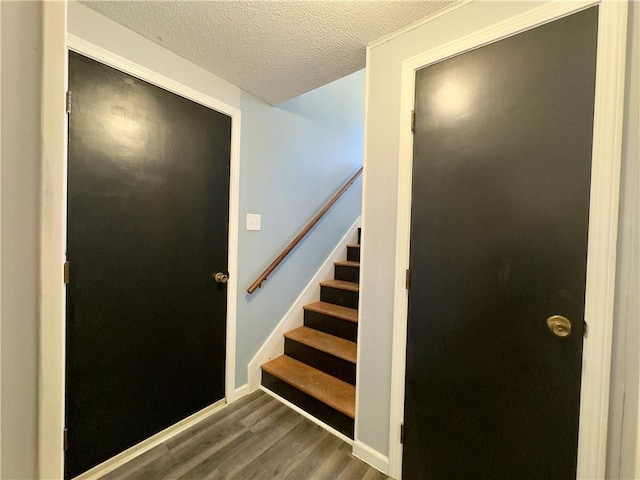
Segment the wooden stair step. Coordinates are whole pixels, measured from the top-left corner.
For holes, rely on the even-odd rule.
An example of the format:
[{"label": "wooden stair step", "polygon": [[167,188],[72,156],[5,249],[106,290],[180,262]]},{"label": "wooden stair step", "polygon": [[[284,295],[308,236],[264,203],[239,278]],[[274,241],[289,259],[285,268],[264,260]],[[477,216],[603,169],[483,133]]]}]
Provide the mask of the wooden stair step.
[{"label": "wooden stair step", "polygon": [[320,283],[320,300],[326,302],[344,306],[345,307],[357,309],[359,304],[359,284],[352,281],[347,281],[352,279],[335,279],[333,280],[325,281]]},{"label": "wooden stair step", "polygon": [[339,289],[348,291],[353,292],[359,292],[359,284],[357,283],[340,280],[330,280],[321,282],[320,283],[321,286]]},{"label": "wooden stair step", "polygon": [[334,265],[339,266],[349,267],[358,268],[360,267],[360,262],[354,261],[350,261],[346,260],[348,261],[338,261],[334,262]]},{"label": "wooden stair step", "polygon": [[355,364],[357,359],[357,344],[355,343],[308,327],[302,326],[284,334],[285,337],[315,349],[329,354],[346,361]]},{"label": "wooden stair step", "polygon": [[355,305],[345,306],[330,302],[320,301],[304,306],[304,325],[313,329],[357,343],[358,315],[358,311]]},{"label": "wooden stair step", "polygon": [[348,245],[347,246],[347,260],[352,261],[360,261],[360,245],[358,244],[350,244]]},{"label": "wooden stair step", "polygon": [[359,261],[349,260],[345,261],[338,261],[334,262],[334,279],[343,281],[359,283],[360,264]]},{"label": "wooden stair step", "polygon": [[358,323],[358,310],[356,309],[346,307],[321,301],[319,301],[314,303],[306,305],[303,308],[307,310],[330,316],[354,323]]},{"label": "wooden stair step", "polygon": [[276,378],[291,385],[301,391],[350,418],[355,419],[355,390],[354,386],[287,356],[283,355],[272,360],[262,365],[262,370]]},{"label": "wooden stair step", "polygon": [[360,244],[347,244],[347,248],[355,248],[360,249]]}]

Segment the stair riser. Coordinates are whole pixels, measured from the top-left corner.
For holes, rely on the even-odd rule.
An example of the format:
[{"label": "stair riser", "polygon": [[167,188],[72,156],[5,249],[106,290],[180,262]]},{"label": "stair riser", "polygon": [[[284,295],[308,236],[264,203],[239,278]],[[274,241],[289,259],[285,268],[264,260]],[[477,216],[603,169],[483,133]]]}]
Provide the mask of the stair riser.
[{"label": "stair riser", "polygon": [[342,280],[357,283],[359,283],[359,267],[344,266],[340,265],[335,265],[334,276],[335,280]]},{"label": "stair riser", "polygon": [[302,409],[350,438],[354,437],[354,420],[310,396],[287,383],[263,371],[262,374],[262,385],[268,389],[284,398]]},{"label": "stair riser", "polygon": [[358,308],[358,299],[359,295],[358,292],[354,292],[333,287],[321,286],[321,301],[356,309]]},{"label": "stair riser", "polygon": [[304,315],[304,325],[311,328],[355,342],[357,341],[357,323],[355,323],[309,310],[305,310]]},{"label": "stair riser", "polygon": [[358,247],[347,247],[347,260],[350,261],[355,261],[360,262],[360,248]]},{"label": "stair riser", "polygon": [[354,364],[327,353],[308,346],[291,339],[285,337],[285,344],[284,353],[286,355],[351,384],[355,386],[356,369]]}]

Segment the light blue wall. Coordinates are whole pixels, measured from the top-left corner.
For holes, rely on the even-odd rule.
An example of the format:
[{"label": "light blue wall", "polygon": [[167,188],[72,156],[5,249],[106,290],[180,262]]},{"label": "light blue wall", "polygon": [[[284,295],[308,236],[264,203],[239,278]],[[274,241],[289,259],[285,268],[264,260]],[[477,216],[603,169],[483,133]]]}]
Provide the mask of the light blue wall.
[{"label": "light blue wall", "polygon": [[[362,179],[355,183],[287,259],[253,295],[246,294],[246,289],[338,189],[362,165],[365,91],[365,74],[362,70],[275,107],[269,105],[243,92],[241,99],[242,120],[240,160],[240,214],[237,323],[236,384],[240,386],[247,382],[247,365],[343,235],[361,213]],[[256,213],[262,216],[262,231],[245,231],[246,213]]]}]

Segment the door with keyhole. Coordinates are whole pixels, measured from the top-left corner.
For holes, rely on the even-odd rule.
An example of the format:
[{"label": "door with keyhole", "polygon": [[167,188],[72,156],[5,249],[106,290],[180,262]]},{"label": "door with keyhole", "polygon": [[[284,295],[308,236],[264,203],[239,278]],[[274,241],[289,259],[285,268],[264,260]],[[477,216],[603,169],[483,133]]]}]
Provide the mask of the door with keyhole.
[{"label": "door with keyhole", "polygon": [[67,289],[66,365],[66,427],[65,478],[73,477],[225,397],[226,289],[223,276],[215,280],[213,273],[227,274],[231,117],[70,51],[69,55],[69,88],[71,92],[68,153],[68,241],[69,281]]},{"label": "door with keyhole", "polygon": [[575,479],[577,453],[592,148],[598,8],[594,7],[426,67],[416,73],[415,125],[411,225],[409,310],[407,342],[403,479]]}]

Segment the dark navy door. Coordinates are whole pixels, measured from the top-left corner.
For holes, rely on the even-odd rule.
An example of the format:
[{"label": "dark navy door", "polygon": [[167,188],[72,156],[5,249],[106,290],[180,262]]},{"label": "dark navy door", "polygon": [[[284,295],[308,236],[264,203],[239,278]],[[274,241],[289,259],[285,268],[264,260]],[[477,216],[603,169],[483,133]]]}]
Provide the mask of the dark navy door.
[{"label": "dark navy door", "polygon": [[68,183],[68,260],[70,264],[70,280],[67,291],[66,374],[66,426],[68,430],[68,449],[65,456],[65,477],[73,477],[224,397],[226,320],[226,287],[213,281],[211,273],[227,270],[231,117],[205,107],[75,53],[70,53],[69,76],[72,104],[69,120]]},{"label": "dark navy door", "polygon": [[[575,479],[576,471],[588,227],[598,11],[595,7],[424,68],[417,73],[410,254],[411,282],[408,319],[403,474],[404,479]],[[571,321],[570,333],[567,327],[558,315]]]}]

